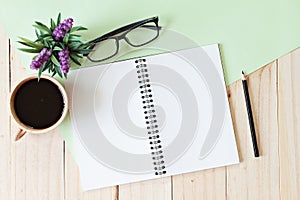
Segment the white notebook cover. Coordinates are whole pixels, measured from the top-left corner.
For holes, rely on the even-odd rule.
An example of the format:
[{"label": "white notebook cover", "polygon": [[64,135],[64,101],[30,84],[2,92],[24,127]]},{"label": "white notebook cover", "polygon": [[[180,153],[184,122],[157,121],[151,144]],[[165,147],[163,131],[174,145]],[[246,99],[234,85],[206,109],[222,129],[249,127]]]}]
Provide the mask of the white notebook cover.
[{"label": "white notebook cover", "polygon": [[[75,150],[76,160],[79,166],[83,189],[87,190],[173,175],[239,163],[239,161],[227,96],[220,56],[218,45],[207,46],[150,56],[71,71],[65,84],[70,101],[70,113],[75,141]],[[150,105],[145,102],[151,99],[154,113],[158,132],[153,135],[149,134],[146,122],[145,106]],[[150,93],[143,100],[139,80],[148,81]],[[146,73],[139,74],[137,66],[141,64],[145,64]],[[140,59],[146,59],[140,62],[134,63]],[[153,136],[160,136],[154,140]]]}]

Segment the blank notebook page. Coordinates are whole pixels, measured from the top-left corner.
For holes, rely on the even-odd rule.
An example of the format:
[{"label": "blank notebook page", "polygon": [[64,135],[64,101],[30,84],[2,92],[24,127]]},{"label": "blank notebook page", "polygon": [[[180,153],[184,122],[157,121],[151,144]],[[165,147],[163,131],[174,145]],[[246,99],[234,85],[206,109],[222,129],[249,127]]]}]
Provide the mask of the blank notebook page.
[{"label": "blank notebook page", "polygon": [[75,70],[70,73],[65,85],[70,101],[70,113],[74,135],[76,160],[79,166],[83,186],[84,190],[99,188],[143,180],[156,178],[211,168],[234,164],[239,162],[226,91],[218,45],[207,46],[133,59],[102,65]]}]

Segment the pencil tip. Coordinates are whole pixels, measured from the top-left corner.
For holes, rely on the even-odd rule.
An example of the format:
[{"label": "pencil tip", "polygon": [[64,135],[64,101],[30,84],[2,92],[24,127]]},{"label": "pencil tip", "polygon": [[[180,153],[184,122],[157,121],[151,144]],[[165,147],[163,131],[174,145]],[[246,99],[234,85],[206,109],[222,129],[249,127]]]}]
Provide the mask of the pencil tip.
[{"label": "pencil tip", "polygon": [[242,80],[243,80],[247,79],[245,78],[245,74],[243,70],[242,71]]}]

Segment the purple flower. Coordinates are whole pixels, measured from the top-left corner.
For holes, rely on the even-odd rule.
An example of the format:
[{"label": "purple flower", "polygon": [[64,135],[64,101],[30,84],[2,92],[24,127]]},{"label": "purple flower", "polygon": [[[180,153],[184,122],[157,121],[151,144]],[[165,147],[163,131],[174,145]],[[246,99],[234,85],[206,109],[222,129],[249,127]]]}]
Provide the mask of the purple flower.
[{"label": "purple flower", "polygon": [[37,70],[43,66],[48,60],[52,53],[51,50],[46,49],[48,48],[43,48],[39,54],[37,56],[32,62],[30,65],[30,68],[33,69]]},{"label": "purple flower", "polygon": [[52,33],[53,38],[57,41],[59,41],[64,38],[64,37],[66,33],[67,32],[72,28],[73,24],[73,19],[71,18],[67,18],[69,19],[66,19],[55,28]]},{"label": "purple flower", "polygon": [[58,56],[59,54],[59,60],[61,71],[65,74],[67,74],[69,70],[70,66],[70,64],[69,57],[70,53],[67,47],[66,49],[64,49],[60,51],[59,50]]}]

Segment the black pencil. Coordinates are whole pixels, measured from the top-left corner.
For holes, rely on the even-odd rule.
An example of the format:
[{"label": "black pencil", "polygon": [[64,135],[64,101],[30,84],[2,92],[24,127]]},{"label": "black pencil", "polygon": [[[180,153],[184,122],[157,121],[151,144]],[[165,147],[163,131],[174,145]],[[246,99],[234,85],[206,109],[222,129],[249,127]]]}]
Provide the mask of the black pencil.
[{"label": "black pencil", "polygon": [[256,135],[254,123],[252,112],[252,111],[249,94],[248,89],[248,88],[245,75],[243,71],[242,72],[242,81],[244,93],[247,110],[248,117],[250,129],[252,141],[253,146],[254,154],[255,157],[259,157],[259,152],[258,148]]}]

